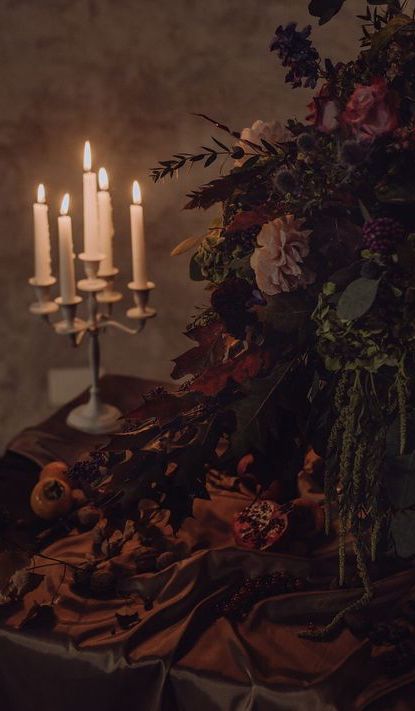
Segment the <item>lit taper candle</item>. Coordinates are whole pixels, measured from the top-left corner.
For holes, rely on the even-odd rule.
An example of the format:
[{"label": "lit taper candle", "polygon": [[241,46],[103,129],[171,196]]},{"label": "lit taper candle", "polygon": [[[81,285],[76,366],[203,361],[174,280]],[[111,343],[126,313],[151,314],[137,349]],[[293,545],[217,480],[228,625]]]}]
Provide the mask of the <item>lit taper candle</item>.
[{"label": "lit taper candle", "polygon": [[75,285],[74,258],[72,232],[72,223],[71,218],[68,213],[70,200],[69,194],[66,193],[63,198],[58,219],[59,247],[59,265],[60,293],[63,304],[70,304],[74,303],[76,295]]},{"label": "lit taper candle", "polygon": [[43,184],[39,184],[37,191],[37,200],[33,205],[34,233],[34,245],[35,279],[38,285],[45,285],[51,281],[51,263],[50,240],[48,217],[48,207],[46,203],[46,199],[45,188]]},{"label": "lit taper candle", "polygon": [[84,228],[84,252],[87,257],[94,258],[99,255],[99,237],[98,214],[97,188],[96,173],[92,171],[92,162],[91,147],[89,141],[85,141],[83,167],[84,171],[83,178],[83,206]]},{"label": "lit taper candle", "polygon": [[133,202],[130,206],[131,234],[132,246],[132,259],[133,281],[137,288],[146,290],[148,281],[147,277],[146,254],[144,236],[143,209],[141,202],[141,191],[138,181],[134,181],[132,191]]},{"label": "lit taper candle", "polygon": [[107,171],[103,168],[100,168],[98,174],[98,183],[99,187],[98,196],[98,212],[99,234],[99,251],[105,255],[100,265],[100,274],[104,276],[109,276],[113,271],[113,244],[112,244],[114,233],[112,209],[111,197],[109,191],[109,183]]}]

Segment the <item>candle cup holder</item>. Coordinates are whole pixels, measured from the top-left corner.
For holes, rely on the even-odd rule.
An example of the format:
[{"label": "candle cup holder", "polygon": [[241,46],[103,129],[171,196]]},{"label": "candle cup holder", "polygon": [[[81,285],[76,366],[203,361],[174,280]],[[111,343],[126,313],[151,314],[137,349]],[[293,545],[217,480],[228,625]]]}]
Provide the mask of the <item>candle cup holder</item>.
[{"label": "candle cup holder", "polygon": [[[100,351],[99,334],[111,328],[122,331],[130,335],[136,335],[142,331],[147,319],[156,315],[155,309],[151,309],[147,305],[150,290],[154,288],[154,284],[149,282],[146,289],[140,289],[133,281],[129,286],[134,293],[135,308],[129,309],[128,316],[139,320],[138,328],[133,329],[99,312],[99,304],[106,304],[110,307],[122,297],[112,290],[112,282],[119,270],[115,269],[103,279],[98,277],[99,265],[103,255],[90,257],[82,253],[79,257],[84,264],[86,278],[78,282],[78,288],[88,294],[88,316],[85,320],[77,317],[77,308],[84,299],[77,295],[72,303],[63,303],[61,297],[49,302],[49,289],[57,281],[53,278],[49,284],[41,285],[38,298],[44,305],[41,310],[29,308],[32,313],[50,314],[61,308],[63,319],[51,324],[57,335],[69,335],[72,344],[76,347],[80,345],[85,335],[89,334],[89,362],[92,384],[90,388],[88,402],[75,408],[67,415],[67,425],[73,428],[91,434],[109,434],[119,431],[122,425],[121,412],[115,407],[101,401],[99,382],[100,360]],[[38,287],[34,280],[29,280],[33,286]]]},{"label": "candle cup holder", "polygon": [[[61,310],[64,319],[53,324],[55,332],[59,335],[68,335],[74,338],[77,334],[81,334],[86,331],[87,325],[83,319],[76,318],[76,314],[78,306],[82,301],[82,297],[76,296],[73,302],[69,303],[64,303],[61,297],[56,298],[55,302]],[[72,342],[76,345],[76,340],[72,338]]]},{"label": "candle cup holder", "polygon": [[106,281],[107,286],[102,291],[97,294],[97,301],[101,304],[106,304],[108,316],[111,316],[114,304],[122,300],[123,296],[122,294],[114,289],[114,285],[115,277],[118,275],[119,271],[115,266],[112,270],[106,272],[99,270],[98,275]]},{"label": "candle cup holder", "polygon": [[135,306],[127,310],[126,314],[128,318],[144,321],[148,319],[156,316],[157,310],[148,306],[150,292],[155,288],[155,284],[149,281],[146,288],[143,288],[135,282],[133,281],[128,284],[128,288],[133,292],[133,298],[136,305]]},{"label": "candle cup holder", "polygon": [[52,277],[47,281],[43,283],[39,283],[35,277],[29,278],[29,284],[34,287],[36,297],[37,301],[31,304],[29,308],[30,312],[35,315],[44,317],[47,320],[50,315],[57,312],[59,307],[56,304],[51,298],[51,287],[56,283],[56,279]]},{"label": "candle cup holder", "polygon": [[84,269],[86,276],[86,278],[78,282],[78,288],[85,292],[99,292],[105,289],[108,283],[103,279],[98,277],[99,265],[105,255],[101,254],[92,255],[88,255],[85,253],[80,253],[79,258],[84,264]]}]

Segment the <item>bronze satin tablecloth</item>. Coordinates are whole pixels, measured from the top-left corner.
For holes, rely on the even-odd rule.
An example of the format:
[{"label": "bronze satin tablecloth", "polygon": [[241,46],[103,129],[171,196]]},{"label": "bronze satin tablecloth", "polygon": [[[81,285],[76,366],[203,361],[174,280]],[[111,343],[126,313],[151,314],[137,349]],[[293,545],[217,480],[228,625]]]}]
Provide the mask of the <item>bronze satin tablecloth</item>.
[{"label": "bronze satin tablecloth", "polygon": [[[279,570],[326,581],[336,559],[335,544],[326,545],[305,556],[241,551],[234,544],[230,526],[233,513],[241,510],[253,497],[237,479],[212,473],[209,478],[210,500],[196,500],[194,519],[188,519],[170,545],[181,551],[182,559],[159,572],[137,575],[128,579],[128,597],[112,600],[85,599],[71,590],[59,566],[37,571],[46,575],[39,587],[25,597],[24,606],[10,614],[0,630],[0,711],[243,711],[346,711],[366,709],[373,711],[407,711],[415,708],[415,668],[400,677],[389,677],[380,673],[373,647],[367,639],[358,639],[346,628],[330,642],[313,642],[297,637],[311,621],[319,625],[330,620],[334,613],[359,596],[359,591],[330,591],[317,589],[269,598],[257,604],[243,623],[232,622],[215,612],[216,604],[242,571],[251,577]],[[0,473],[0,493],[17,507],[36,478],[37,468],[21,455],[28,457],[33,446],[37,463],[64,456],[68,446],[61,412],[54,419],[14,440],[11,453],[7,454]],[[415,573],[411,569],[378,582],[374,607],[379,616],[415,588]],[[92,532],[71,534],[45,549],[46,554],[74,563],[83,563],[92,546]],[[17,629],[34,601],[47,603],[58,589],[55,606],[57,622],[52,632],[42,633]],[[122,379],[107,379],[103,386],[128,395],[123,402],[112,397],[113,403],[133,407],[136,395],[150,384]],[[116,612],[138,613],[141,620],[125,630],[116,624]],[[86,449],[97,440],[71,433],[73,450]],[[128,542],[113,563],[125,566],[134,551],[134,542]],[[154,608],[145,611],[142,596],[154,600]]]}]

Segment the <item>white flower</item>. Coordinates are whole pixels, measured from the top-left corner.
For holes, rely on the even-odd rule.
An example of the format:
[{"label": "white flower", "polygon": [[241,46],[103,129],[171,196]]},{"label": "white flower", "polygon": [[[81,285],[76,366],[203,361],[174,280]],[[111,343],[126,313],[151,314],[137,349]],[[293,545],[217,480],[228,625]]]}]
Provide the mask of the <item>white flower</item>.
[{"label": "white flower", "polygon": [[302,265],[309,252],[309,230],[301,230],[302,220],[296,220],[293,215],[286,215],[271,222],[264,224],[257,238],[258,245],[251,257],[250,263],[255,273],[258,287],[264,294],[273,295],[283,292],[290,292],[313,282],[315,275]]},{"label": "white flower", "polygon": [[[241,133],[241,141],[239,141],[239,145],[248,153],[252,153],[254,151],[243,141],[250,141],[259,145],[261,145],[261,138],[272,144],[288,141],[293,136],[277,121],[270,123],[265,122],[261,120],[257,120],[253,124],[251,128],[244,128]],[[250,156],[247,155],[235,161],[236,166],[241,167]]]}]

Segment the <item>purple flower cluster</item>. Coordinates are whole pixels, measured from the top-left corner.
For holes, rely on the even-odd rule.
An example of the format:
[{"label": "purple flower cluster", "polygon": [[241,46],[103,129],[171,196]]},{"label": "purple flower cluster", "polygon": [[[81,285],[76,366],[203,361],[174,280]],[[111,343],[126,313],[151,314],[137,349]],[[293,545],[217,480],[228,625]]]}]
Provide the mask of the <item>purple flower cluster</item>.
[{"label": "purple flower cluster", "polygon": [[303,86],[302,82],[304,81],[304,86],[314,88],[318,79],[319,55],[317,51],[313,46],[309,37],[311,30],[311,25],[306,26],[301,32],[296,29],[296,23],[289,23],[285,28],[280,25],[276,30],[270,46],[270,51],[276,51],[284,67],[289,67],[290,69],[285,78],[286,83],[291,83],[294,88]]}]

